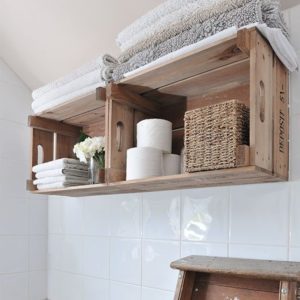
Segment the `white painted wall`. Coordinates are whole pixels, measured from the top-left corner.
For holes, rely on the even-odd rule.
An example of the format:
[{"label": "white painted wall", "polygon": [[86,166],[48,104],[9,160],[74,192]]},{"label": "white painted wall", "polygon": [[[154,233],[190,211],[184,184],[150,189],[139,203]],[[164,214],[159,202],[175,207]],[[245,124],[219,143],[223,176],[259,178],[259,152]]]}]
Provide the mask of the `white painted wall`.
[{"label": "white painted wall", "polygon": [[[254,185],[235,187],[201,189],[126,195],[79,198],[69,198],[51,197],[49,204],[49,226],[48,295],[50,300],[92,300],[96,299],[107,300],[172,300],[177,273],[169,268],[170,262],[183,256],[196,254],[282,260],[300,260],[300,99],[300,77],[298,73],[291,76],[291,181],[286,183]],[[292,40],[300,55],[300,6],[286,13],[292,30]]]},{"label": "white painted wall", "polygon": [[0,101],[1,105],[0,112],[0,300],[45,300],[47,292],[46,288],[47,280],[47,222],[47,198],[32,196],[25,190],[29,172],[30,131],[27,127],[27,117],[30,112],[30,106],[31,98],[30,91],[0,58]]}]

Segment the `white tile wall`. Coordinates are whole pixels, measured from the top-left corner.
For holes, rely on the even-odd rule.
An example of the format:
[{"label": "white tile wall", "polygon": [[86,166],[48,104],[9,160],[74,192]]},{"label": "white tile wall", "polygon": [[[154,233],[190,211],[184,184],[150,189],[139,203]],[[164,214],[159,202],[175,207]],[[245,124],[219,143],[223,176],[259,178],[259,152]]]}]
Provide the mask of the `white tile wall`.
[{"label": "white tile wall", "polygon": [[[235,187],[216,188],[110,196],[88,197],[81,199],[71,199],[56,197],[51,197],[49,204],[49,249],[48,296],[50,300],[92,300],[96,299],[111,300],[172,300],[178,272],[170,269],[170,262],[181,257],[195,254],[202,255],[300,261],[300,120],[300,75],[296,73],[291,76],[291,181],[286,183],[254,185]],[[300,5],[293,10],[285,13],[292,28],[292,40],[300,55],[300,36],[299,31]],[[16,198],[12,206],[18,207],[19,213],[24,209]],[[20,230],[20,227],[10,227],[12,232]]]},{"label": "white tile wall", "polygon": [[31,94],[29,90],[0,58],[0,96],[2,107],[0,111],[0,196],[0,299],[7,300],[44,300],[47,295],[47,233],[48,229],[47,210],[48,202],[46,197],[33,197],[26,190],[26,180],[29,174],[30,131],[27,127],[27,118],[30,113]]}]

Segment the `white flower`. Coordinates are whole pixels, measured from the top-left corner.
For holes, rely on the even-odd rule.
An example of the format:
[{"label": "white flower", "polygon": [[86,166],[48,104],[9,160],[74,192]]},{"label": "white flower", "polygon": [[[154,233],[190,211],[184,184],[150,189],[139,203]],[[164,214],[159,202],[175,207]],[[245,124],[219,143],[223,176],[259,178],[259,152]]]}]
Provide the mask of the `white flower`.
[{"label": "white flower", "polygon": [[73,151],[81,162],[83,162],[87,163],[87,160],[94,157],[97,152],[99,152],[104,151],[105,145],[105,138],[103,137],[98,137],[90,138],[91,137],[87,138],[83,141],[84,142],[78,143],[74,146]]}]

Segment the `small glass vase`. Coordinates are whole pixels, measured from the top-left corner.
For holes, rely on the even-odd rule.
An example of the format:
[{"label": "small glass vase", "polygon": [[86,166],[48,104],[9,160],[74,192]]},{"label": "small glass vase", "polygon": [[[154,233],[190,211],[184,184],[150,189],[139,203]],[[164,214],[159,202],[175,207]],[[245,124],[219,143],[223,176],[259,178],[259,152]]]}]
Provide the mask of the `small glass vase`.
[{"label": "small glass vase", "polygon": [[88,174],[89,184],[97,184],[104,183],[105,181],[105,169],[100,167],[98,162],[93,158],[90,158],[88,162]]}]

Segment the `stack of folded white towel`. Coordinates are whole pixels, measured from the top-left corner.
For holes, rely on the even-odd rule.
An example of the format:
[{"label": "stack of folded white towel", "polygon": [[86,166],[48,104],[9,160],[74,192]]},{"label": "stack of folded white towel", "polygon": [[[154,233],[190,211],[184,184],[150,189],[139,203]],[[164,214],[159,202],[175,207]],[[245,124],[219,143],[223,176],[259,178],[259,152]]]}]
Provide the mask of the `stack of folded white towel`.
[{"label": "stack of folded white towel", "polygon": [[36,185],[38,190],[42,190],[67,187],[81,185],[88,185],[88,166],[78,160],[74,159],[66,158],[56,160],[34,166],[32,170],[35,174],[36,178],[32,184]]},{"label": "stack of folded white towel", "polygon": [[38,114],[54,107],[72,100],[74,98],[87,96],[95,92],[96,88],[105,86],[105,82],[111,77],[112,69],[117,62],[114,58],[109,55],[104,55],[81,67],[71,73],[48,84],[38,89],[33,91],[32,96],[33,100],[32,107],[34,113]]}]

